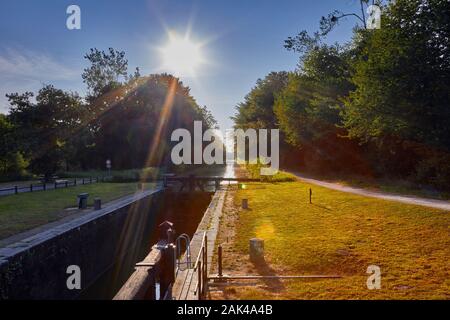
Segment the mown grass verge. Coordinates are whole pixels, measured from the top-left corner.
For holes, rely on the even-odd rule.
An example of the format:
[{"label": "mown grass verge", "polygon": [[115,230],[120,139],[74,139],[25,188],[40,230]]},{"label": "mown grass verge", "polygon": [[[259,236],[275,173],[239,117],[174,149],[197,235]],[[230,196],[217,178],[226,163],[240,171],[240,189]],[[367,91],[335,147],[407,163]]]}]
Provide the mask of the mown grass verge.
[{"label": "mown grass verge", "polygon": [[[280,275],[305,275],[312,274],[341,275],[343,279],[311,280],[284,280],[278,283],[262,282],[258,286],[239,287],[227,286],[225,297],[233,299],[450,299],[450,284],[448,260],[450,256],[450,214],[446,211],[365,197],[331,190],[297,181],[292,183],[280,184],[255,183],[247,184],[246,188],[232,191],[234,209],[237,213],[233,239],[224,255],[225,272],[229,274],[264,274],[268,271]],[[267,266],[250,265],[248,258],[248,240],[254,236],[265,240],[265,254]],[[380,266],[382,276],[380,290],[369,290],[366,284],[368,276],[367,269],[370,264]],[[239,209],[243,198],[249,199],[249,210]],[[309,188],[313,189],[313,203],[309,204]],[[225,220],[229,212],[224,212]]]},{"label": "mown grass verge", "polygon": [[[88,206],[92,206],[95,197],[100,197],[103,203],[131,194],[137,191],[137,183],[96,183],[87,185],[80,185],[76,187],[53,190],[49,190],[45,192],[21,193],[17,195],[4,196],[0,198],[0,240],[10,236],[56,220],[77,212],[76,210],[66,210],[64,209],[77,207],[77,195],[84,192],[89,193]],[[145,188],[153,188],[154,184],[146,184]]]}]

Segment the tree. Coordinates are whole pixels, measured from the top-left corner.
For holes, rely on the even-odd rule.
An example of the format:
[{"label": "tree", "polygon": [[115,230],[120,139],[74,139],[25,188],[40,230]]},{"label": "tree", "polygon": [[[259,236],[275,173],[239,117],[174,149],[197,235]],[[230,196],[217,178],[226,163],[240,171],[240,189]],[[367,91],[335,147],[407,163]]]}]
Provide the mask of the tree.
[{"label": "tree", "polygon": [[243,102],[236,107],[236,114],[230,119],[234,120],[236,128],[240,128],[244,129],[251,128],[262,128],[269,129],[278,127],[274,112],[274,105],[276,97],[286,86],[288,81],[288,72],[271,72],[263,79],[258,79],[255,86],[245,98]]},{"label": "tree", "polygon": [[434,154],[450,151],[450,49],[450,20],[447,15],[450,10],[450,2],[443,0],[422,1],[418,0],[398,0],[386,8],[383,14],[383,27],[379,30],[357,32],[356,45],[362,49],[355,63],[355,72],[351,79],[356,88],[346,100],[343,118],[350,137],[365,142],[375,142],[379,152],[384,154],[379,161],[383,170],[388,170],[405,175],[412,174],[420,166],[419,162],[434,156]]},{"label": "tree", "polygon": [[[88,88],[89,93],[88,100],[92,101],[106,92],[119,86],[122,79],[127,80],[128,78],[127,71],[128,65],[128,61],[125,57],[125,52],[112,49],[114,48],[109,48],[108,52],[101,51],[96,48],[92,48],[89,53],[84,56],[91,64],[89,68],[84,69],[82,77]],[[139,76],[139,69],[136,69],[135,76]]]},{"label": "tree", "polygon": [[[167,74],[159,74],[139,78],[135,84],[118,100],[111,105],[98,119],[98,130],[95,134],[95,163],[96,167],[103,166],[106,159],[111,159],[116,168],[124,169],[151,166],[160,166],[167,165],[170,154],[171,134],[175,129],[184,128],[193,132],[193,124],[195,120],[202,121],[206,128],[212,128],[216,126],[216,122],[207,108],[199,106],[190,94],[190,89],[182,83],[179,79]],[[126,84],[123,89],[129,89]]]},{"label": "tree", "polygon": [[24,158],[22,154],[18,148],[17,142],[14,135],[15,129],[12,123],[8,119],[5,115],[1,114],[0,115],[0,180],[8,178],[11,179],[19,179],[26,175],[26,169],[28,166],[28,162]]},{"label": "tree", "polygon": [[302,54],[309,51],[322,44],[322,40],[337,26],[342,19],[352,17],[356,19],[356,29],[368,29],[368,20],[366,15],[370,6],[376,5],[381,8],[385,6],[385,0],[359,0],[360,6],[360,12],[343,12],[339,10],[335,10],[326,16],[322,16],[320,22],[320,31],[314,32],[311,37],[305,29],[293,37],[289,37],[285,42],[285,47],[286,49],[298,52]]},{"label": "tree", "polygon": [[43,174],[48,177],[57,171],[61,167],[63,162],[69,158],[74,151],[71,145],[71,139],[75,136],[77,131],[82,125],[82,118],[85,110],[82,106],[81,98],[75,93],[65,92],[50,85],[47,85],[40,89],[36,98],[36,104],[29,101],[33,94],[27,93],[22,95],[16,94],[7,95],[11,106],[9,118],[16,129],[16,136],[19,145],[23,152],[30,157],[32,172]]}]

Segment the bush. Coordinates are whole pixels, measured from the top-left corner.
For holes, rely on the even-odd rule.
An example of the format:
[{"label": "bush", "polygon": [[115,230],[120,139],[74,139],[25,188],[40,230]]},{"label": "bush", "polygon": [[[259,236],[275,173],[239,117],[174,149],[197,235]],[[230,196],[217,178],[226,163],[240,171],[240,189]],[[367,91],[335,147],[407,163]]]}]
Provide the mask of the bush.
[{"label": "bush", "polygon": [[294,175],[283,171],[279,171],[277,174],[270,176],[265,176],[260,174],[260,172],[261,168],[265,167],[265,166],[259,163],[257,164],[246,164],[246,168],[251,178],[255,179],[259,179],[264,182],[292,182],[297,180],[297,177]]},{"label": "bush", "polygon": [[432,186],[442,190],[449,190],[450,188],[448,184],[450,180],[450,155],[446,154],[442,154],[428,158],[419,162],[416,168],[416,178],[417,182],[424,184],[432,185]]},{"label": "bush", "polygon": [[27,180],[32,179],[33,175],[26,171],[27,166],[28,167],[29,163],[23,156],[21,152],[13,152],[15,153],[10,153],[0,159],[2,165],[3,171],[0,177],[0,181],[8,181]]},{"label": "bush", "polygon": [[109,173],[106,171],[96,170],[80,172],[61,172],[57,173],[57,176],[67,178],[77,178],[100,177],[111,177],[110,181],[120,183],[132,182],[143,181],[148,181],[156,179],[161,173],[160,169],[153,167],[146,167],[148,168],[139,169],[117,170],[113,170]]}]

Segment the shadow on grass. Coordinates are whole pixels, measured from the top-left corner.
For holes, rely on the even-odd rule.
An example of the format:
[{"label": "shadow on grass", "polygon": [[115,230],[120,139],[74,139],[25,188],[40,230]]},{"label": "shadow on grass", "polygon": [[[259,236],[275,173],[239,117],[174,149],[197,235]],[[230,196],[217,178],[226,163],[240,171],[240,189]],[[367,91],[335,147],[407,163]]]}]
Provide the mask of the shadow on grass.
[{"label": "shadow on grass", "polygon": [[312,205],[325,210],[331,211],[333,210],[329,208],[324,206],[312,203]]},{"label": "shadow on grass", "polygon": [[[252,262],[256,269],[259,275],[264,276],[277,276],[276,271],[268,264],[264,258],[262,258]],[[261,279],[267,287],[272,291],[281,291],[285,289],[285,287],[281,280],[276,278],[269,278],[265,279]]]}]

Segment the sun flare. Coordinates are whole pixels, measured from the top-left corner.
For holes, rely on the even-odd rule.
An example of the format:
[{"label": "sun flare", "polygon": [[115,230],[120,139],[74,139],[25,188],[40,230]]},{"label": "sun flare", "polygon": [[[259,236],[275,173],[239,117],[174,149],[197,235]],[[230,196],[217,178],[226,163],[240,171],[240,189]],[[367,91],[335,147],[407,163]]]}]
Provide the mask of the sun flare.
[{"label": "sun flare", "polygon": [[173,33],[169,33],[169,39],[165,46],[160,49],[161,56],[163,61],[163,68],[178,76],[195,76],[198,69],[204,62],[204,59],[202,51],[202,45],[191,40],[188,35],[184,36],[183,37]]}]

